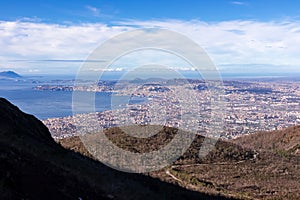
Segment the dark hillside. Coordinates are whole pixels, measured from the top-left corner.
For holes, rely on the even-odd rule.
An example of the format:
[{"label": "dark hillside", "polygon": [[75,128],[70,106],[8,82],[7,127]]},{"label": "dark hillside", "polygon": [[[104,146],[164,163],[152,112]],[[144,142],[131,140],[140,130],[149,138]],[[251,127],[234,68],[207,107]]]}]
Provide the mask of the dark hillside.
[{"label": "dark hillside", "polygon": [[64,149],[52,139],[48,130],[42,123],[33,116],[23,113],[16,107],[3,98],[0,98],[0,199],[82,199],[188,199],[225,199],[224,197],[214,196],[187,190],[181,187],[139,174],[132,174],[120,172],[107,167],[100,163],[73,151]]}]

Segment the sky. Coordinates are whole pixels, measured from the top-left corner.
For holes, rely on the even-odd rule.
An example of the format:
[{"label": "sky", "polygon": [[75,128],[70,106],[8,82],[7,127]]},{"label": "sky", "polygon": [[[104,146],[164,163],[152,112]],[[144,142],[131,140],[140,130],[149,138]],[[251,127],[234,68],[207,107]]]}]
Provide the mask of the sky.
[{"label": "sky", "polygon": [[[176,0],[153,1],[147,0],[142,1],[130,0],[83,0],[61,1],[57,0],[33,1],[2,0],[0,4],[0,71],[7,70],[13,70],[23,74],[75,74],[80,68],[82,64],[94,50],[106,41],[124,32],[146,28],[161,28],[177,32],[189,38],[201,46],[222,73],[257,73],[261,74],[284,73],[300,73],[300,1],[294,0],[277,1],[273,0],[250,0],[246,1],[212,0],[208,1]],[[148,57],[139,55],[126,58],[116,66],[116,70],[122,70],[129,63],[133,64],[135,59]],[[189,67],[169,56],[170,64],[177,68],[189,69]],[[154,56],[152,51],[148,54]],[[146,64],[151,61],[144,60]]]}]

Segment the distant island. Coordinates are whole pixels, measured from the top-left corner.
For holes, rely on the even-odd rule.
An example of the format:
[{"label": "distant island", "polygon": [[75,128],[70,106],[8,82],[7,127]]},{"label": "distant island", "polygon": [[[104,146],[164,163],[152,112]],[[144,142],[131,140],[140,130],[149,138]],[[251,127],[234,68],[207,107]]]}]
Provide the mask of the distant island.
[{"label": "distant island", "polygon": [[4,71],[0,72],[0,78],[21,78],[22,76],[13,71]]}]

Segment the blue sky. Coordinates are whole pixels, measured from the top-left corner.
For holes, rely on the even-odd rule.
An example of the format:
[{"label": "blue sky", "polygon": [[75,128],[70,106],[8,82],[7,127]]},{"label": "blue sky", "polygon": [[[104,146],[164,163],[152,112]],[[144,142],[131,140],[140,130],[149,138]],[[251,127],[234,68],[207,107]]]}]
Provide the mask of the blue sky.
[{"label": "blue sky", "polygon": [[143,1],[105,0],[83,0],[61,1],[56,0],[36,1],[23,1],[12,0],[0,2],[0,70],[14,70],[25,74],[37,73],[35,74],[76,73],[80,66],[80,60],[85,60],[90,53],[104,41],[122,32],[138,28],[153,27],[165,28],[176,31],[187,36],[199,44],[208,54],[220,70],[225,72],[268,73],[299,72],[300,60],[299,56],[300,48],[300,1],[294,0],[279,1],[271,0],[233,1],[221,0],[200,1],[192,0],[153,1],[147,0]]},{"label": "blue sky", "polygon": [[279,20],[292,17],[296,18],[300,16],[300,2],[296,0],[277,1],[271,0],[251,0],[247,1],[213,0],[206,1],[204,0],[168,0],[160,1],[146,0],[142,1],[138,0],[81,0],[64,1],[56,0],[35,1],[31,0],[27,1],[10,0],[8,1],[1,1],[0,16],[1,20],[15,20],[25,18],[37,18],[43,21],[53,23],[64,23],[71,22],[75,23],[92,22],[104,22],[112,25],[114,21],[127,19],[136,20],[155,20],[168,19],[191,20],[196,19],[206,21],[248,20],[260,20],[264,21],[275,20]]}]

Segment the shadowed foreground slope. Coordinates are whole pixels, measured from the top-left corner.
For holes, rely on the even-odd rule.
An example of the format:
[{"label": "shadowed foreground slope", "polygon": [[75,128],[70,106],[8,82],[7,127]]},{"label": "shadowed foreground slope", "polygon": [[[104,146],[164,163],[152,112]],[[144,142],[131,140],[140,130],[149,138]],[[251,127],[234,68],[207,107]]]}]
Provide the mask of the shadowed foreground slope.
[{"label": "shadowed foreground slope", "polygon": [[91,159],[69,150],[63,148],[53,140],[47,128],[38,120],[33,116],[23,113],[16,107],[3,98],[0,98],[0,199],[96,199],[226,199],[223,197],[211,196],[196,192],[190,191],[175,185],[163,182],[157,179],[138,174],[133,174],[123,173],[109,168]]}]

